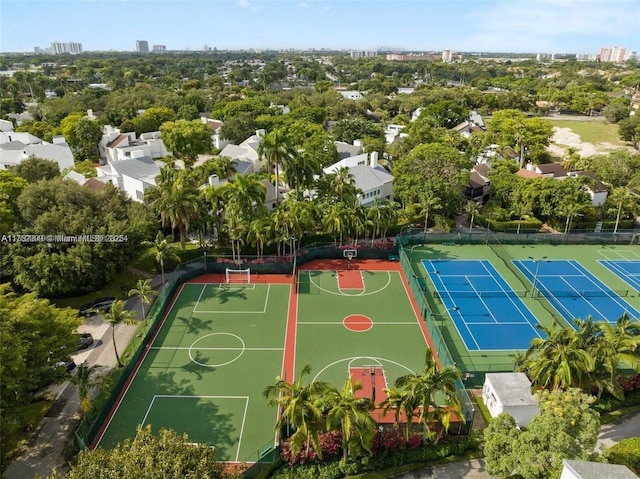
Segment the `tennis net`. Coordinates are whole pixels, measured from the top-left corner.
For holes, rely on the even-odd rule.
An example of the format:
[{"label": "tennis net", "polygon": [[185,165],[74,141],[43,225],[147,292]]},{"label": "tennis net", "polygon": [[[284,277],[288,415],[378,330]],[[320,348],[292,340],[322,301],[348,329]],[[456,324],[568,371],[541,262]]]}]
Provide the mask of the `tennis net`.
[{"label": "tennis net", "polygon": [[613,297],[627,297],[629,294],[629,290],[587,290],[583,291],[575,290],[568,290],[552,291],[542,288],[538,284],[534,296],[541,296],[545,298],[577,298],[581,297],[586,298]]},{"label": "tennis net", "polygon": [[445,291],[434,291],[433,295],[435,299],[442,299],[447,297],[458,298],[523,298],[528,297],[529,293],[525,290],[519,291],[510,290],[482,291],[470,291],[466,290],[462,291],[458,290],[449,290]]}]

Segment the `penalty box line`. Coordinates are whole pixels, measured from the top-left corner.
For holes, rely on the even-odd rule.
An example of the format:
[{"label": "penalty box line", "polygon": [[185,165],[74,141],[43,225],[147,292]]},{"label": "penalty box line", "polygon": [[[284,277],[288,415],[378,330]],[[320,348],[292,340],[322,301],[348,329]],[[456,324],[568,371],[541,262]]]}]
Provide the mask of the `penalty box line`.
[{"label": "penalty box line", "polygon": [[245,399],[245,405],[238,443],[236,454],[235,462],[239,462],[239,454],[244,431],[249,401],[249,396],[217,396],[195,395],[154,395],[151,402],[148,407],[141,424],[141,427],[145,425],[148,416],[155,402],[156,398],[165,399],[208,399]]},{"label": "penalty box line", "polygon": [[[193,313],[220,314],[265,314],[267,309],[268,299],[269,301],[270,288],[271,284],[267,284],[267,291],[265,297],[263,308],[262,310],[257,310],[253,311],[249,310],[218,310],[214,311],[206,310],[197,310],[198,306],[207,287],[214,285],[219,283],[207,283],[203,285],[203,286],[199,296],[193,309]],[[229,288],[232,289],[242,289],[240,288]],[[254,286],[253,290],[255,290],[255,284]]]}]

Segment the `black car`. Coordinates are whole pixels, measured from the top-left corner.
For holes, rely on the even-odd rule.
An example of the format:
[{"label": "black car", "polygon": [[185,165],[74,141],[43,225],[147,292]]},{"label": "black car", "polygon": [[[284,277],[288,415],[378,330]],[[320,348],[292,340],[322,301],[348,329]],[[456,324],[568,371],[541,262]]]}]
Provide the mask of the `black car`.
[{"label": "black car", "polygon": [[92,333],[80,333],[82,334],[77,334],[78,338],[78,342],[75,348],[76,352],[78,350],[86,349],[93,344],[94,340],[91,334]]},{"label": "black car", "polygon": [[95,314],[99,311],[103,312],[109,310],[112,304],[116,299],[115,297],[103,297],[95,300],[82,306],[79,310],[79,315],[82,316],[87,317]]}]

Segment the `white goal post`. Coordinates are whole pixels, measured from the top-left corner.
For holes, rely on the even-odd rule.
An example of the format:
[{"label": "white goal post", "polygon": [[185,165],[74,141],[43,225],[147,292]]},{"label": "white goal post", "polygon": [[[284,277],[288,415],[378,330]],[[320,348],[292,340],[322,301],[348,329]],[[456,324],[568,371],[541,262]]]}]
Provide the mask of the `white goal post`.
[{"label": "white goal post", "polygon": [[235,283],[250,284],[251,280],[251,274],[249,268],[245,269],[234,269],[226,268],[225,273],[226,279],[226,283]]}]

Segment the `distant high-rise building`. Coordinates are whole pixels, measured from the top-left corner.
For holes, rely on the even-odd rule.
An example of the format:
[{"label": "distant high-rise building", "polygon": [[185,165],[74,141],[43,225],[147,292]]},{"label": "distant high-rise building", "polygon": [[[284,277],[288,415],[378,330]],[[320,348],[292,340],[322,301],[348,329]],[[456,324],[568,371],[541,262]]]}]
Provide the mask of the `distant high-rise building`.
[{"label": "distant high-rise building", "polygon": [[153,45],[153,53],[166,53],[166,46],[164,45]]},{"label": "distant high-rise building", "polygon": [[608,48],[604,47],[605,48],[601,48],[600,53],[598,59],[602,62],[621,62],[625,61],[626,53],[626,48],[612,47]]},{"label": "distant high-rise building", "polygon": [[149,46],[148,41],[142,40],[137,40],[136,43],[136,51],[140,53],[148,53],[149,51]]},{"label": "distant high-rise building", "polygon": [[350,51],[350,57],[355,59],[359,58],[372,57],[377,57],[378,54],[377,51],[367,51],[354,50]]},{"label": "distant high-rise building", "polygon": [[443,62],[448,63],[452,61],[452,53],[450,49],[444,49],[442,53],[442,60]]},{"label": "distant high-rise building", "polygon": [[82,53],[82,44],[77,42],[52,42],[50,50],[52,54],[63,54],[67,53],[76,54]]}]

